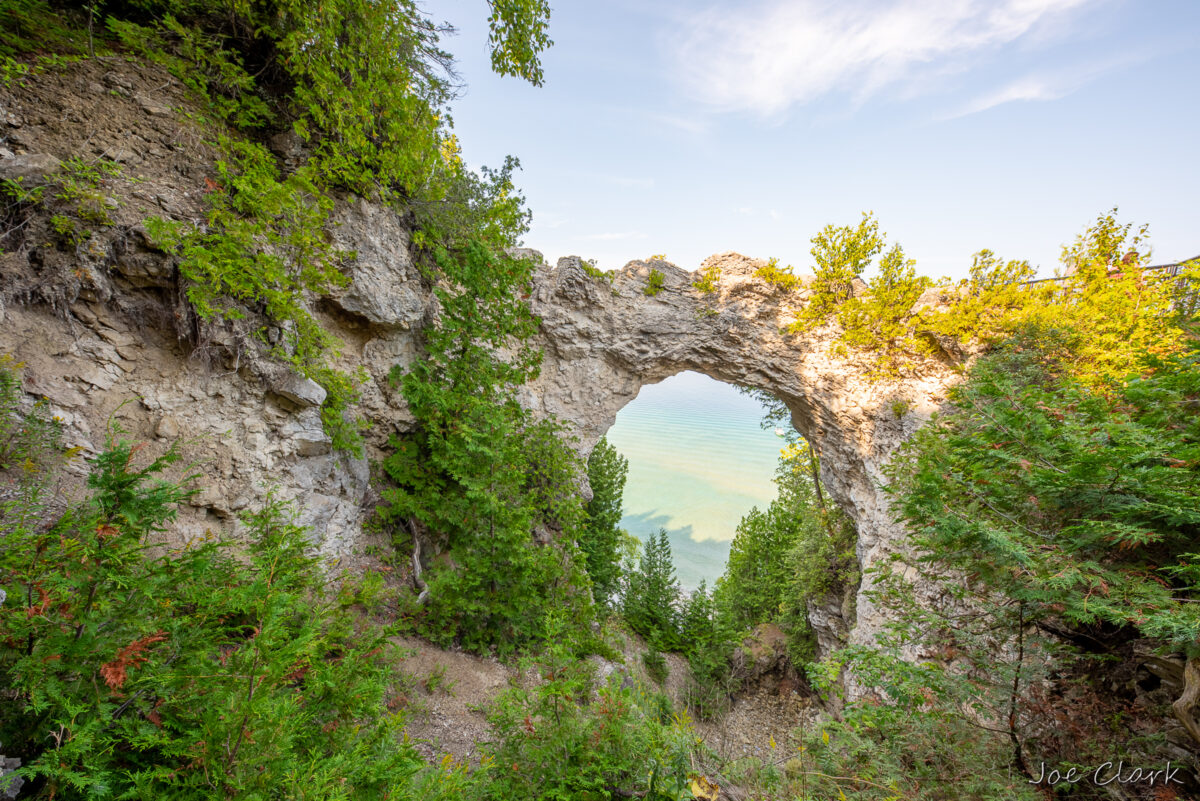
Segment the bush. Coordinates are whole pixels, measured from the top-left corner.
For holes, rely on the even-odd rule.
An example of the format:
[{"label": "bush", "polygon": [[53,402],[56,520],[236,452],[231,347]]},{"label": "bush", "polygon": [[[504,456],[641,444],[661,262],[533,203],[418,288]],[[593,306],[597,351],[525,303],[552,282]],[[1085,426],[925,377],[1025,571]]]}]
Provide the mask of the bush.
[{"label": "bush", "polygon": [[105,797],[264,797],[281,792],[297,797],[376,798],[402,787],[421,764],[413,749],[398,742],[400,719],[384,709],[394,676],[388,666],[389,643],[379,631],[361,630],[357,619],[324,593],[326,579],[315,559],[306,555],[304,531],[290,523],[275,501],[244,519],[252,538],[244,562],[210,539],[173,552],[153,543],[192,490],[154,478],[179,458],[174,450],[140,468],[134,462],[138,448],[114,440],[95,459],[88,481],[91,497],[57,519],[33,518],[7,508],[0,522],[0,577],[8,596],[0,611],[0,675],[8,700],[0,715],[0,738],[10,753],[21,754],[33,794],[67,799]]},{"label": "bush", "polygon": [[526,662],[536,669],[538,680],[533,686],[510,689],[498,699],[488,717],[497,738],[485,751],[476,797],[499,801],[635,797],[665,801],[686,797],[694,736],[686,724],[662,720],[656,698],[623,686],[615,673],[607,684],[594,689],[592,663],[575,659],[570,626],[556,617],[547,649],[540,658]]},{"label": "bush", "polygon": [[772,256],[765,266],[758,268],[755,272],[755,276],[765,281],[770,285],[779,287],[786,291],[794,291],[802,286],[801,280],[791,272],[791,267],[784,269],[780,268],[778,259]]},{"label": "bush", "polygon": [[811,253],[815,262],[811,299],[789,330],[804,331],[821,324],[838,311],[839,307],[853,296],[853,281],[861,276],[873,259],[883,248],[884,242],[877,222],[871,214],[865,213],[857,227],[828,225],[812,239],[813,246]]},{"label": "bush", "polygon": [[649,274],[647,284],[643,291],[644,295],[653,297],[659,293],[664,288],[664,275],[661,271],[652,268]]},{"label": "bush", "polygon": [[647,673],[651,679],[660,685],[668,678],[669,669],[663,654],[655,648],[653,644],[650,644],[647,651],[643,655],[642,660]]},{"label": "bush", "polygon": [[695,281],[693,281],[693,287],[702,294],[711,294],[717,290],[720,273],[720,268],[716,265],[711,265],[703,270]]}]

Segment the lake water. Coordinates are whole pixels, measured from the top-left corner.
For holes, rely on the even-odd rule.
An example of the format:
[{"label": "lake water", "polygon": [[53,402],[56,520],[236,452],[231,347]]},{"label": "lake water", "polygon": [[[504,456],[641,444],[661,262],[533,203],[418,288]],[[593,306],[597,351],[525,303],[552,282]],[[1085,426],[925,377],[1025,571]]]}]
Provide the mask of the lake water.
[{"label": "lake water", "polygon": [[759,427],[764,411],[760,403],[727,385],[697,373],[686,372],[642,388],[637,398],[618,413],[616,424],[607,434],[608,441],[629,460],[629,473],[623,497],[623,527],[641,540],[663,528],[667,529],[680,585],[693,590],[703,578],[710,586],[723,573],[738,521],[754,506],[764,509],[775,498],[774,471],[785,439]]}]

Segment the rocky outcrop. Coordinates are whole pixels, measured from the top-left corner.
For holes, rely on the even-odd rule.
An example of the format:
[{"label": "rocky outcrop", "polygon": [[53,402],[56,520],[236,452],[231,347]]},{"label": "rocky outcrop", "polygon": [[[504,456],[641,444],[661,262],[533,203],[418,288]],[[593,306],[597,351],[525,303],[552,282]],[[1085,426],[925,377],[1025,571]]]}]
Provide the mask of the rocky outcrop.
[{"label": "rocky outcrop", "polygon": [[[142,222],[150,214],[196,221],[213,156],[197,129],[178,115],[157,113],[187,103],[182,89],[166,74],[120,62],[85,61],[3,99],[8,153],[0,153],[0,175],[44,171],[73,156],[113,158],[127,168],[108,188],[113,223],[71,250],[41,247],[47,221],[31,223],[21,248],[5,254],[0,292],[0,350],[25,362],[26,389],[62,420],[68,441],[86,453],[98,450],[112,422],[158,448],[179,439],[186,462],[203,476],[203,488],[180,517],[179,538],[204,536],[207,531],[237,533],[237,513],[260,504],[268,492],[292,501],[324,555],[352,565],[370,542],[362,526],[374,503],[367,461],[334,451],[320,424],[321,388],[271,361],[247,333],[252,321],[191,330],[173,259],[148,243]],[[867,381],[865,364],[838,350],[831,325],[800,335],[782,333],[805,302],[806,290],[785,290],[754,275],[765,262],[728,252],[709,259],[702,268],[716,274],[715,291],[701,292],[692,284],[698,276],[666,262],[633,262],[609,278],[598,277],[574,256],[539,268],[530,302],[541,319],[540,342],[546,354],[540,377],[522,390],[528,407],[569,422],[585,455],[642,387],[687,369],[771,393],[788,405],[794,425],[821,452],[823,482],[859,527],[859,560],[866,568],[900,540],[879,487],[883,468],[895,448],[939,404],[954,372],[933,362],[891,384]],[[357,414],[369,420],[367,457],[379,456],[389,435],[411,427],[412,419],[387,374],[417,358],[420,329],[432,312],[431,294],[413,264],[406,220],[390,209],[357,199],[337,208],[331,235],[339,247],[356,253],[349,286],[329,298],[312,298],[313,313],[343,342],[340,365],[367,373]],[[881,622],[862,592],[855,603],[827,607],[819,630],[867,641]],[[662,290],[645,294],[653,270],[663,274]],[[832,618],[856,605],[857,621]],[[83,119],[96,121],[90,133],[80,128]]]},{"label": "rocky outcrop", "polygon": [[[939,405],[956,373],[938,362],[927,362],[895,382],[870,382],[866,362],[837,348],[837,329],[831,324],[800,335],[783,333],[807,300],[807,289],[787,290],[754,275],[767,262],[728,252],[709,258],[695,274],[665,262],[632,262],[608,280],[592,276],[577,258],[560,259],[556,267],[541,268],[531,303],[541,319],[546,355],[540,379],[528,388],[530,405],[574,424],[586,452],[615,421],[618,410],[634,399],[641,387],[690,369],[726,382],[767,391],[788,405],[795,428],[820,451],[823,484],[857,524],[859,562],[867,568],[901,539],[901,530],[891,521],[882,486],[882,470],[894,450]],[[837,631],[853,630],[852,639],[869,641],[882,623],[871,601],[860,591],[856,604],[825,605],[817,628],[832,642]],[[693,285],[701,273],[717,273],[715,292],[702,292]],[[652,296],[645,294],[652,269],[663,274],[663,289]],[[857,620],[836,620],[835,610],[857,607]]]}]

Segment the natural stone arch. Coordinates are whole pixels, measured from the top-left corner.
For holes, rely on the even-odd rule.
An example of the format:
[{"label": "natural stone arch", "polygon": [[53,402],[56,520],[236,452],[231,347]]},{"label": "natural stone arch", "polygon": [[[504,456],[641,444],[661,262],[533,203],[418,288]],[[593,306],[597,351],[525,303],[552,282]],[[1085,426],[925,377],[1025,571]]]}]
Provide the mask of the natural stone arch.
[{"label": "natural stone arch", "polygon": [[[833,499],[854,519],[858,529],[858,561],[866,569],[900,540],[903,532],[890,520],[881,472],[896,447],[936,409],[955,373],[933,362],[900,381],[874,382],[867,379],[868,362],[837,347],[835,326],[829,324],[804,334],[782,333],[808,298],[808,289],[789,291],[754,275],[766,262],[727,252],[710,258],[701,268],[719,270],[715,291],[703,293],[692,284],[699,277],[664,261],[632,262],[607,280],[588,270],[576,256],[560,259],[556,267],[541,266],[530,302],[541,319],[541,335],[545,356],[540,377],[526,389],[525,403],[572,425],[585,455],[615,422],[617,412],[636,397],[641,387],[690,369],[724,382],[767,391],[787,405],[794,426],[820,453],[822,480]],[[882,621],[860,590],[855,621],[839,620],[835,609],[813,610],[822,648],[832,647],[843,627],[853,627],[852,641],[869,641]],[[663,273],[662,289],[652,296],[644,294],[652,269]],[[524,251],[541,263],[541,253]]]}]

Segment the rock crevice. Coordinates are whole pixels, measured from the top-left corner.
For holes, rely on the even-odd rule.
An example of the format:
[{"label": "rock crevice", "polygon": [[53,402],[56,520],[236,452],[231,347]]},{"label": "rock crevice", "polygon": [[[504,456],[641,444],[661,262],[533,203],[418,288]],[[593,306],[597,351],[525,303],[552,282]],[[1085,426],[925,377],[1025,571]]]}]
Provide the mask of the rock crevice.
[{"label": "rock crevice", "polygon": [[[236,532],[238,512],[260,505],[269,491],[293,502],[323,554],[352,566],[370,543],[363,524],[374,503],[367,462],[334,451],[319,418],[322,388],[266,359],[244,330],[216,326],[194,351],[175,262],[148,243],[142,223],[152,213],[190,222],[202,216],[202,188],[214,156],[192,123],[155,110],[188,104],[180,88],[153,68],[84,62],[4,98],[10,150],[0,151],[0,175],[51,170],[70,157],[108,158],[119,144],[127,175],[105,188],[112,200],[111,223],[74,250],[43,247],[38,237],[51,237],[47,219],[31,220],[24,244],[0,256],[0,350],[26,362],[26,389],[63,421],[67,442],[91,453],[98,450],[113,419],[132,437],[161,443],[179,438],[187,462],[201,466],[205,487],[179,519],[181,540],[218,530]],[[570,425],[585,456],[642,387],[686,370],[771,393],[788,406],[794,425],[821,453],[823,483],[858,525],[858,558],[865,568],[901,540],[880,487],[882,470],[896,446],[936,408],[955,374],[933,362],[897,382],[871,383],[867,361],[841,352],[833,325],[794,335],[782,333],[806,300],[805,284],[789,291],[755,275],[767,263],[730,252],[712,257],[695,274],[663,261],[636,261],[606,278],[573,256],[550,267],[536,251],[521,251],[539,264],[529,302],[541,321],[538,337],[545,356],[539,378],[522,388],[522,401],[540,414],[556,416]],[[391,208],[355,199],[336,209],[331,234],[338,248],[356,252],[348,287],[327,298],[313,298],[312,312],[343,344],[338,367],[367,372],[356,414],[369,420],[367,458],[380,456],[389,435],[411,428],[412,418],[387,374],[418,359],[420,329],[433,314],[435,302],[413,263],[409,223]],[[860,589],[855,623],[825,611],[818,632],[824,645],[850,627],[850,639],[869,640],[881,622]],[[94,118],[98,128],[85,135],[58,109],[95,106],[92,86],[116,86]],[[661,290],[646,294],[652,270],[662,274]],[[700,274],[716,279],[707,293],[695,287]]]}]

